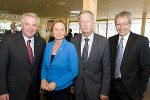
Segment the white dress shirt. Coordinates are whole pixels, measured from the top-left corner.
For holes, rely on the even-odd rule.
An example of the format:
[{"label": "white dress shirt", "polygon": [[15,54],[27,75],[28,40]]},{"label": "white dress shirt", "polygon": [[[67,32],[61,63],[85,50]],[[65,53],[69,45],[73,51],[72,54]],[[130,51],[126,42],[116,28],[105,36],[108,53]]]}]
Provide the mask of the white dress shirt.
[{"label": "white dress shirt", "polygon": [[30,40],[31,40],[30,46],[31,46],[33,54],[33,58],[34,56],[34,37],[30,38],[32,39],[27,38],[24,34],[23,36],[27,47],[27,41]]},{"label": "white dress shirt", "polygon": [[82,34],[81,45],[81,57],[82,55],[83,49],[85,44],[85,40],[83,39],[88,38],[89,39],[88,44],[88,48],[89,46],[88,51],[88,57],[89,57],[92,45],[94,36],[94,33],[93,33],[88,37],[84,37]]},{"label": "white dress shirt", "polygon": [[[129,33],[125,36],[122,38],[124,38],[123,43],[123,55],[124,53],[124,52],[126,45],[127,42],[130,34],[130,30]],[[118,45],[122,37],[120,35],[119,36]]]}]

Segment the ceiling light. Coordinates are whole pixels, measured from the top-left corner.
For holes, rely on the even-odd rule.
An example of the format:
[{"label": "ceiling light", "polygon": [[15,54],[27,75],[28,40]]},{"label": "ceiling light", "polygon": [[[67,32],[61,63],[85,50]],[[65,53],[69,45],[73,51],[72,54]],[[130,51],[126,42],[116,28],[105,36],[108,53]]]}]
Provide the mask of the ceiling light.
[{"label": "ceiling light", "polygon": [[56,3],[59,5],[63,5],[64,6],[72,4],[72,3],[61,1],[63,2]]},{"label": "ceiling light", "polygon": [[69,15],[72,17],[77,16],[75,15]]},{"label": "ceiling light", "polygon": [[70,13],[79,14],[81,12],[79,11],[70,11]]}]

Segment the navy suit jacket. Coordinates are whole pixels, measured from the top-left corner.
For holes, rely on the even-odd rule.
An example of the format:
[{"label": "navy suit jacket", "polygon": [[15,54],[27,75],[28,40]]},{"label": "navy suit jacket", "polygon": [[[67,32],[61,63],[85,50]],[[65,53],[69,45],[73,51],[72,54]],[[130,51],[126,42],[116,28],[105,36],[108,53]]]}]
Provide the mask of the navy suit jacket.
[{"label": "navy suit jacket", "polygon": [[[44,51],[46,43],[45,40],[38,36],[34,36],[34,60],[33,64],[31,64],[28,53],[27,48],[22,34],[21,32],[13,35],[8,35],[4,36],[1,44],[0,45],[0,95],[4,94],[9,93],[10,100],[25,100],[25,98],[28,92],[31,82],[32,80],[32,88],[35,94],[34,95],[35,98],[38,97],[40,86],[40,79],[41,67]],[[39,100],[37,99],[32,99],[35,100]]]},{"label": "navy suit jacket", "polygon": [[[121,79],[126,90],[131,97],[135,99],[133,100],[138,100],[138,98],[142,96],[147,86],[148,80],[149,80],[150,64],[149,46],[149,42],[147,38],[143,36],[130,32],[130,34],[125,48],[122,60],[121,69]],[[118,34],[109,38],[110,52],[111,56],[112,74],[112,80],[111,84],[113,84],[115,70],[116,58],[117,52],[117,48],[119,36]]]}]

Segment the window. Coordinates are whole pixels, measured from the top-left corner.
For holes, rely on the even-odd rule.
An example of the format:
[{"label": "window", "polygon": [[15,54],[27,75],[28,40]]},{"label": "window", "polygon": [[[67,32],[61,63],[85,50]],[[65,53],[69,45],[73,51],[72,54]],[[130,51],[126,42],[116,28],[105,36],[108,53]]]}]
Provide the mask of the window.
[{"label": "window", "polygon": [[106,29],[107,21],[98,21],[96,25],[96,33],[101,35],[105,37],[106,37]]},{"label": "window", "polygon": [[132,21],[131,31],[134,33],[141,35],[141,30],[142,20],[141,19],[137,19]]},{"label": "window", "polygon": [[79,22],[70,22],[69,24],[69,28],[73,29],[72,30],[73,36],[74,34],[75,33],[80,33],[80,32],[79,28],[80,30],[79,26]]},{"label": "window", "polygon": [[108,23],[108,31],[107,38],[108,38],[117,34],[117,32],[115,26],[114,20],[109,20]]},{"label": "window", "polygon": [[[10,25],[12,22],[13,21],[0,20],[0,34],[6,33],[5,32],[6,30],[10,30]],[[20,22],[15,22],[17,27],[17,30],[20,31],[21,31],[21,27]]]},{"label": "window", "polygon": [[[145,28],[145,32],[144,36],[148,37],[148,38],[150,42],[150,19],[147,19],[146,25]],[[149,45],[150,47],[150,43],[149,41]]]}]

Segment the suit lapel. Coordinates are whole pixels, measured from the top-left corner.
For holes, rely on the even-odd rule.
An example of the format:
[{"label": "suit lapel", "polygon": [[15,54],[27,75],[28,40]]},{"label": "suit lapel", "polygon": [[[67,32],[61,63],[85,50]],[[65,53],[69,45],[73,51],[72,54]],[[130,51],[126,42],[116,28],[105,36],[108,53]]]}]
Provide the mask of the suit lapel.
[{"label": "suit lapel", "polygon": [[[66,44],[66,42],[67,42],[64,38],[60,46],[57,51],[57,52],[55,56],[52,63],[56,60],[54,59],[58,59],[56,58],[59,57],[62,53]],[[53,43],[53,45],[54,45],[54,44]],[[53,50],[53,47],[52,48]]]},{"label": "suit lapel", "polygon": [[113,54],[114,52],[113,56],[113,60],[114,58],[116,63],[116,61],[117,49],[119,37],[119,35],[118,35],[114,38],[114,42],[113,40],[111,44],[113,45],[111,45],[112,47],[111,46],[112,49]]},{"label": "suit lapel", "polygon": [[81,41],[82,35],[80,34],[76,39],[75,46],[76,44],[76,50],[78,53],[78,58],[79,60],[77,61],[81,61]]},{"label": "suit lapel", "polygon": [[[18,47],[20,51],[22,51],[23,54],[24,52],[25,59],[29,62],[31,63],[29,57],[27,49],[24,38],[23,37],[22,33],[19,33],[15,35],[18,35],[16,39],[16,41],[17,39],[16,44],[18,44]],[[18,43],[18,41],[19,41],[19,42]]]},{"label": "suit lapel", "polygon": [[130,34],[125,48],[123,56],[122,63],[124,62],[127,57],[128,53],[130,52],[130,48],[133,48],[130,46],[133,46],[133,41],[132,41],[134,37],[131,31]]},{"label": "suit lapel", "polygon": [[39,48],[39,42],[37,36],[35,36],[34,39],[34,57],[33,62],[34,64],[38,56]]},{"label": "suit lapel", "polygon": [[97,38],[95,34],[94,32],[94,35],[93,42],[91,48],[91,49],[87,62],[89,62],[91,57],[94,55],[96,49],[97,43]]}]

